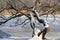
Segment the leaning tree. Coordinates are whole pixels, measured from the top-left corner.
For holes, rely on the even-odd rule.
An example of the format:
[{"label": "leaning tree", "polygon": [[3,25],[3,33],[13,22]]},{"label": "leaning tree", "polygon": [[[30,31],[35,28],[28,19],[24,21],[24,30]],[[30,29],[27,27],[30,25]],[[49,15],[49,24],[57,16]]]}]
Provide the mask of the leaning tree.
[{"label": "leaning tree", "polygon": [[[19,25],[24,24],[24,25],[28,23],[31,23],[31,18],[32,18],[30,14],[32,14],[33,17],[37,18],[38,22],[39,21],[39,17],[45,15],[46,15],[47,18],[48,16],[48,14],[52,14],[55,19],[54,13],[55,14],[57,10],[58,8],[59,10],[58,6],[59,7],[60,0],[44,0],[46,1],[42,0],[0,0],[0,17],[1,21],[0,19],[0,25],[1,25],[9,21],[9,20],[19,17],[23,16],[24,15],[28,18],[23,22],[20,24],[17,24],[18,23],[19,19],[19,18],[18,19],[16,23],[18,26]],[[5,15],[5,13],[9,14],[10,16],[6,18]],[[34,31],[34,27],[31,26],[31,27]],[[28,19],[29,21],[26,23],[25,23]],[[40,12],[43,11],[42,13]],[[34,22],[35,22],[35,21],[34,20]]]}]

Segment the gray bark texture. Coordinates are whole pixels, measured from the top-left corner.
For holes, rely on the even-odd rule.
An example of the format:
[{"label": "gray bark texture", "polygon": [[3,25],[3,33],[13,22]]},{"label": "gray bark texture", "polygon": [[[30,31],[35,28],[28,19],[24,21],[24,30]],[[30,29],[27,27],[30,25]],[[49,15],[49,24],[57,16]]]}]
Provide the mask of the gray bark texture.
[{"label": "gray bark texture", "polygon": [[[35,1],[37,0],[0,0],[0,10],[6,8],[12,8],[12,7],[16,9],[20,9],[26,5],[28,8],[33,7],[35,5]],[[60,0],[40,0],[41,4],[41,8],[42,7],[46,5],[48,5],[52,6],[57,2]],[[60,3],[55,7],[58,9],[60,8]]]},{"label": "gray bark texture", "polygon": [[25,6],[30,7],[34,6],[35,2],[36,1],[30,0],[0,0],[0,10],[6,8],[12,8],[12,7],[16,9],[20,9],[24,6],[27,5]]}]

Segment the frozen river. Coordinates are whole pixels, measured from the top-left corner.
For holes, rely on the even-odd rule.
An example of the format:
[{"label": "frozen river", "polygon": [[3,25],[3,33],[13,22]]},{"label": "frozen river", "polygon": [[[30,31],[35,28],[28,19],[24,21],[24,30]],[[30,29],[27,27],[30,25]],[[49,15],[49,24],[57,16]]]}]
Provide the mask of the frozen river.
[{"label": "frozen river", "polygon": [[[6,25],[4,26],[6,27],[0,27],[0,36],[4,37],[5,38],[1,39],[0,40],[6,40],[4,39],[9,40],[28,40],[26,39],[31,38],[32,32],[32,30],[29,24],[27,24],[27,25],[23,27],[19,26],[15,27],[9,27]],[[53,17],[51,15],[48,17],[48,21],[50,25],[51,31],[46,35],[47,39],[54,40],[60,40],[60,15],[55,15],[56,17],[54,23],[53,21]],[[40,17],[45,20],[47,19],[44,17]],[[10,25],[11,21],[5,24],[7,24],[9,23]],[[25,18],[20,19],[23,20]],[[13,19],[12,21],[14,21]]]}]

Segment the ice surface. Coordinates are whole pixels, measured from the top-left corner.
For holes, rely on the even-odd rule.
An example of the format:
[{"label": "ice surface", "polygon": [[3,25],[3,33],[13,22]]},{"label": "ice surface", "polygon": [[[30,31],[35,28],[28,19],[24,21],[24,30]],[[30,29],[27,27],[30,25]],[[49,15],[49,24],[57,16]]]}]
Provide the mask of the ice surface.
[{"label": "ice surface", "polygon": [[[0,36],[4,38],[0,38],[0,40],[29,40],[27,39],[31,38],[32,32],[32,30],[29,24],[25,25],[25,27],[21,27],[21,25],[20,25],[16,27],[9,27],[10,24],[14,24],[14,23],[16,19],[13,19],[7,22],[7,23],[2,26],[0,26]],[[48,20],[48,21],[50,25],[51,30],[46,36],[47,39],[52,40],[60,40],[60,15],[55,15],[56,17],[55,21],[53,23],[53,16],[49,15]],[[25,19],[23,18],[27,18],[23,16],[22,18],[21,16],[21,22]],[[45,16],[44,16],[40,18],[42,18],[42,19],[46,20]],[[13,21],[13,22],[12,23],[12,21]],[[10,36],[7,36],[8,35]]]}]

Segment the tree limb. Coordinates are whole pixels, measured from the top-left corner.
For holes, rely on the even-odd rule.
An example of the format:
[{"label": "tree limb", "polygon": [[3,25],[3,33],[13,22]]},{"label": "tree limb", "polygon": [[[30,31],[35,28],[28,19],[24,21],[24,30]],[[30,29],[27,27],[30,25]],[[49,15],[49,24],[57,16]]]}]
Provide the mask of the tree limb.
[{"label": "tree limb", "polygon": [[23,15],[17,15],[13,16],[9,18],[2,22],[0,22],[0,26],[1,25],[7,22],[12,19],[17,17],[21,17]]}]

